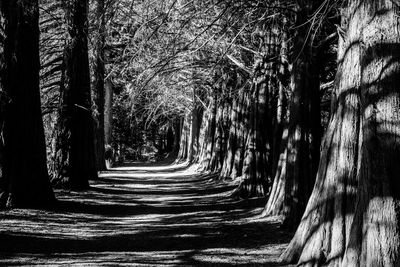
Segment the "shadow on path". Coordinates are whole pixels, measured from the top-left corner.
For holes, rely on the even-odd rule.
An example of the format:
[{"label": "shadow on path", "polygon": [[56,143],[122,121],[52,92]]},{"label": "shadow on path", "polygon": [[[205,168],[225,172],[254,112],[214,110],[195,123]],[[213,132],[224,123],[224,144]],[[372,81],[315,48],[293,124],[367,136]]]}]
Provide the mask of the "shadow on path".
[{"label": "shadow on path", "polygon": [[228,184],[215,183],[211,175],[200,174],[185,166],[143,166],[133,165],[118,168],[102,173],[99,180],[91,182],[91,190],[84,192],[56,191],[60,204],[53,210],[44,211],[34,210],[13,210],[0,212],[0,265],[103,265],[112,266],[119,265],[152,266],[156,265],[173,266],[177,265],[226,266],[254,265],[267,266],[279,266],[278,257],[290,241],[290,236],[279,229],[278,223],[270,219],[256,219],[265,203],[265,199],[254,199],[246,201],[236,201],[227,197],[233,188]]}]

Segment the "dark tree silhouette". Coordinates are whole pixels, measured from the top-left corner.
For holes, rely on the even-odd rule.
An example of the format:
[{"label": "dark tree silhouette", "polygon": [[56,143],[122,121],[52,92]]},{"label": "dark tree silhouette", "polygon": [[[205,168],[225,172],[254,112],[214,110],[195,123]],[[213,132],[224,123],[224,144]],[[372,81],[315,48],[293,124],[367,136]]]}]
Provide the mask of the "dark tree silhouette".
[{"label": "dark tree silhouette", "polygon": [[91,99],[88,48],[88,1],[71,0],[63,2],[65,11],[66,23],[68,27],[68,35],[64,52],[64,70],[62,80],[59,116],[57,124],[56,165],[54,179],[59,182],[66,183],[69,188],[76,190],[80,190],[88,188],[88,180],[97,178],[95,155],[93,121],[91,107],[92,106]]},{"label": "dark tree silhouette", "polygon": [[26,0],[22,1],[12,0],[0,2],[1,19],[4,26],[4,35],[1,71],[1,91],[0,96],[2,104],[1,117],[2,138],[4,143],[4,149],[2,157],[2,172],[0,184],[0,205],[10,207],[34,207],[51,205],[55,200],[50,184],[48,174],[46,162],[46,152],[43,125],[40,105],[39,86],[39,25],[38,1]]},{"label": "dark tree silhouette", "polygon": [[95,44],[94,51],[95,60],[94,73],[94,82],[93,82],[95,102],[97,108],[96,117],[95,137],[96,143],[96,160],[97,170],[101,171],[106,169],[105,162],[105,126],[104,122],[105,104],[105,55],[104,51],[105,45],[105,36],[106,32],[105,24],[106,20],[105,17],[106,13],[104,0],[96,0],[95,24],[96,28],[94,39]]},{"label": "dark tree silhouette", "polygon": [[264,214],[269,215],[283,215],[285,225],[294,230],[300,220],[312,190],[319,159],[319,154],[321,130],[319,86],[320,87],[316,48],[313,46],[311,38],[308,34],[309,27],[305,25],[310,17],[321,4],[317,1],[298,1],[294,25],[296,31],[292,33],[293,39],[292,55],[291,62],[293,62],[291,73],[291,96],[289,103],[286,128],[282,136],[280,157],[273,187]]}]

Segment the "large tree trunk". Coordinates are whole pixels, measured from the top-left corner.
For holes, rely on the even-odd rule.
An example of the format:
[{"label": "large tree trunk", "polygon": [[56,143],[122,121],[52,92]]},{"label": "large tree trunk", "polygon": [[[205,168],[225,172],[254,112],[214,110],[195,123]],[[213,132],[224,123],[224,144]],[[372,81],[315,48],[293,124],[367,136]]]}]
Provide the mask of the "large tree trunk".
[{"label": "large tree trunk", "polygon": [[229,122],[228,123],[229,118],[230,110],[229,104],[225,101],[228,101],[222,97],[221,98],[217,108],[215,120],[215,134],[213,140],[214,141],[213,150],[211,154],[210,167],[211,172],[217,172],[221,171],[222,166],[224,157],[226,152],[227,138],[229,127],[227,126]]},{"label": "large tree trunk", "polygon": [[[268,192],[273,169],[273,156],[276,143],[273,136],[274,129],[281,131],[274,118],[276,116],[273,111],[277,106],[278,89],[276,79],[278,70],[274,61],[279,55],[278,37],[279,33],[277,25],[273,22],[263,24],[258,34],[260,41],[261,58],[259,57],[254,64],[254,68],[251,88],[249,93],[243,91],[245,99],[238,108],[244,112],[238,112],[241,130],[238,129],[238,147],[232,171],[230,176],[241,176],[241,182],[234,194],[243,197],[265,196]],[[237,168],[241,166],[241,170]]]},{"label": "large tree trunk", "polygon": [[215,130],[213,140],[214,144],[213,145],[213,149],[211,154],[210,167],[209,167],[211,171],[219,171],[221,162],[219,160],[221,156],[222,146],[222,127],[223,107],[222,107],[220,102],[218,102],[219,104],[216,109],[215,126]]},{"label": "large tree trunk", "polygon": [[276,105],[275,110],[276,110],[273,123],[274,127],[272,139],[272,175],[276,177],[277,168],[281,168],[280,163],[281,156],[283,144],[285,145],[286,139],[282,137],[287,126],[288,111],[287,104],[287,96],[289,95],[289,91],[288,87],[290,79],[289,64],[289,38],[288,19],[285,15],[282,19],[282,23],[281,27],[279,31],[281,35],[280,45],[277,45],[277,53],[279,56],[279,61],[277,65],[277,86],[278,88]]},{"label": "large tree trunk", "polygon": [[237,196],[244,198],[247,198],[259,196],[264,196],[268,190],[268,157],[267,150],[268,148],[266,131],[267,111],[267,77],[260,71],[263,65],[261,61],[255,68],[256,77],[253,82],[251,101],[249,102],[251,110],[249,122],[249,132],[247,140],[242,173],[241,182],[237,189],[232,195]]},{"label": "large tree trunk", "polygon": [[271,215],[282,215],[286,226],[294,230],[300,220],[308,199],[311,193],[313,185],[319,158],[320,136],[320,112],[319,107],[320,103],[319,94],[319,72],[316,66],[316,54],[311,45],[311,40],[307,40],[307,27],[302,27],[314,11],[313,5],[307,2],[302,5],[297,13],[296,28],[298,31],[294,38],[293,63],[291,76],[291,95],[287,133],[283,136],[284,144],[281,156],[281,162],[275,177],[277,181],[273,184],[283,188],[272,188],[273,195],[271,195],[264,214]]},{"label": "large tree trunk", "polygon": [[96,20],[95,43],[94,52],[95,56],[94,73],[94,93],[95,103],[97,108],[96,117],[95,139],[96,149],[96,162],[97,170],[101,171],[106,169],[105,160],[105,129],[104,125],[105,101],[105,64],[104,60],[105,32],[105,13],[104,0],[96,0]]},{"label": "large tree trunk", "polygon": [[87,36],[88,26],[87,18],[88,2],[79,0],[64,1],[64,4],[69,34],[64,54],[64,60],[65,70],[63,74],[63,82],[61,90],[61,105],[59,113],[58,130],[58,138],[55,174],[55,179],[65,182],[67,186],[74,190],[81,190],[89,188],[89,179],[97,179],[97,174],[95,156],[93,120],[91,109],[91,99]]},{"label": "large tree trunk", "polygon": [[246,87],[243,87],[239,92],[238,104],[236,108],[237,117],[235,117],[231,124],[236,125],[237,129],[236,130],[236,143],[235,147],[233,164],[229,175],[234,181],[237,177],[241,177],[243,165],[246,140],[248,133],[248,125],[249,113],[248,106],[249,106],[247,94]]},{"label": "large tree trunk", "polygon": [[283,24],[281,29],[282,35],[281,46],[279,52],[280,56],[278,78],[278,99],[276,109],[276,125],[274,129],[273,146],[274,150],[272,162],[272,173],[275,177],[272,186],[267,203],[262,215],[264,216],[268,215],[269,216],[280,215],[284,214],[284,204],[285,198],[284,196],[285,190],[287,154],[287,147],[288,127],[289,111],[287,107],[287,101],[289,78],[288,64],[289,58],[288,44],[289,40],[288,27],[288,20],[285,16],[283,19]]},{"label": "large tree trunk", "polygon": [[38,1],[28,0],[10,0],[0,2],[1,15],[5,25],[4,58],[1,68],[1,89],[5,92],[0,97],[7,99],[7,103],[2,114],[4,122],[3,134],[4,150],[3,167],[0,184],[0,206],[17,207],[36,207],[52,204],[55,200],[49,181],[46,159],[45,141],[40,103],[39,86],[39,71],[40,67],[39,54],[39,12]]},{"label": "large tree trunk", "polygon": [[358,170],[359,184],[354,217],[349,236],[344,259],[343,266],[400,266],[400,184],[399,180],[400,168],[398,161],[400,154],[400,30],[399,5],[394,1],[370,1],[354,1],[349,8],[349,23],[348,38],[359,47],[358,64],[361,65],[358,90],[361,98],[361,145]]},{"label": "large tree trunk", "polygon": [[400,41],[400,20],[397,15],[398,7],[391,1],[350,1],[343,11],[342,22],[346,33],[345,38],[339,45],[339,68],[336,79],[336,93],[333,114],[324,140],[321,160],[315,186],[299,227],[290,245],[281,258],[304,265],[353,266],[398,266],[400,262],[399,248],[400,244],[399,213],[398,208],[400,187],[396,177],[400,171],[399,166],[396,161],[400,153],[398,124],[400,119],[400,97],[398,87],[400,83],[400,52],[398,45]]}]

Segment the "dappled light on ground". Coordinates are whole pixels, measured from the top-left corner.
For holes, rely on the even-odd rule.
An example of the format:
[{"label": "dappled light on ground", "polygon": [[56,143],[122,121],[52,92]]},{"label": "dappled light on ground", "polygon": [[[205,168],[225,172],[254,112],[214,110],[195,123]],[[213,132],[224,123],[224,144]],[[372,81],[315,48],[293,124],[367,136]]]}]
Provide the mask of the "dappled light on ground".
[{"label": "dappled light on ground", "polygon": [[279,229],[279,224],[272,219],[258,218],[265,203],[265,199],[253,199],[245,201],[237,201],[228,197],[234,187],[228,184],[214,183],[212,175],[197,174],[194,168],[188,168],[183,165],[159,166],[138,166],[132,165],[113,169],[102,174],[99,180],[91,182],[91,189],[86,192],[73,192],[57,191],[59,203],[54,209],[46,211],[34,210],[13,210],[0,212],[0,265],[60,264],[77,265],[214,265],[222,266],[245,265],[280,266],[278,262],[279,255],[287,246],[290,236]]}]

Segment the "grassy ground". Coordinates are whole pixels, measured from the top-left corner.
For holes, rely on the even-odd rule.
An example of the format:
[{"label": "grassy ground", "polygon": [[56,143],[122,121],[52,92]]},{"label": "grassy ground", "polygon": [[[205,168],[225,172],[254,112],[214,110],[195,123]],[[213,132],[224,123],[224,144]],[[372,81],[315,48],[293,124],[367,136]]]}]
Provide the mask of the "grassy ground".
[{"label": "grassy ground", "polygon": [[0,265],[55,265],[114,266],[118,265],[135,266],[174,266],[178,265],[191,266],[280,266],[278,259],[290,239],[290,235],[280,230],[278,222],[271,219],[257,218],[265,203],[265,199],[254,199],[246,201],[236,201],[228,197],[233,186],[213,182],[212,175],[197,174],[194,169],[182,165],[168,166],[131,165],[114,169],[103,173],[98,181],[91,182],[91,190],[84,192],[56,191],[59,204],[54,210],[13,210],[0,212]]}]

